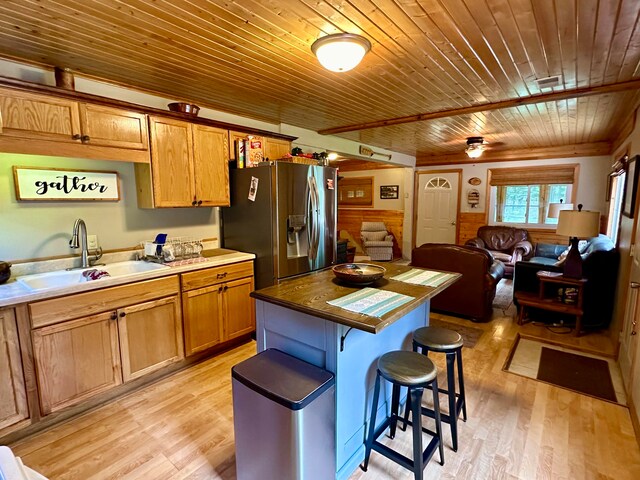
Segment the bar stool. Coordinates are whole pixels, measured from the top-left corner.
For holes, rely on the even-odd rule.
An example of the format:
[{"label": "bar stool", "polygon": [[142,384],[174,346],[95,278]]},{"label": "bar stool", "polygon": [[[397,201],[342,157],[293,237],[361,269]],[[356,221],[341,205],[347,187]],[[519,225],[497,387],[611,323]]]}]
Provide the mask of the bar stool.
[{"label": "bar stool", "polygon": [[[463,421],[467,421],[466,402],[464,384],[462,356],[461,352],[463,344],[462,336],[454,331],[444,328],[432,326],[418,328],[413,335],[413,349],[416,353],[420,347],[423,354],[427,356],[429,351],[446,353],[447,375],[447,389],[437,389],[441,393],[447,394],[448,398],[449,410],[447,414],[441,413],[441,421],[450,424],[453,450],[457,451],[458,447],[457,428],[457,421],[461,410],[463,414]],[[459,393],[456,393],[454,364],[457,358],[458,382]],[[421,414],[434,418],[434,411],[423,406]],[[409,414],[409,410],[405,409],[403,429],[405,429]]]},{"label": "bar stool", "polygon": [[[393,351],[382,355],[378,361],[371,416],[368,434],[365,444],[365,457],[362,471],[367,471],[371,450],[375,450],[391,460],[414,472],[415,480],[422,480],[424,467],[429,461],[438,447],[440,458],[440,464],[444,466],[444,451],[442,443],[442,433],[439,406],[437,400],[437,369],[431,360],[416,352],[404,351]],[[378,442],[377,438],[389,427],[391,439],[395,437],[397,422],[401,419],[398,413],[399,408],[400,390],[401,386],[408,387],[407,405],[414,413],[412,425],[413,431],[413,460]],[[376,416],[378,405],[381,377],[390,382],[393,386],[392,395],[391,415],[376,429]],[[435,432],[422,427],[421,416],[421,402],[424,388],[433,386],[434,406]],[[422,446],[422,431],[428,433],[433,436],[423,453]]]}]

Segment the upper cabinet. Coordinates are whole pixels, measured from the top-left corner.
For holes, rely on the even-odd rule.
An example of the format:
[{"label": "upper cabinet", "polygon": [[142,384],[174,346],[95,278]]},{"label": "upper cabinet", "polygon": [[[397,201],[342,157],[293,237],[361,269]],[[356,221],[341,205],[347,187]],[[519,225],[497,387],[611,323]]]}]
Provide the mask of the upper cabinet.
[{"label": "upper cabinet", "polygon": [[0,113],[2,117],[2,128],[0,136],[0,151],[20,153],[42,154],[137,162],[148,162],[148,133],[145,114],[100,105],[90,104],[43,94],[0,88]]},{"label": "upper cabinet", "polygon": [[111,107],[82,103],[79,104],[82,135],[80,141],[93,145],[131,149],[148,150],[148,132],[146,122],[146,115],[134,112],[116,109]]},{"label": "upper cabinet", "polygon": [[229,206],[228,157],[227,130],[195,124],[170,118],[151,116],[149,120],[149,128],[151,136],[151,165],[136,165],[136,173],[139,207],[148,208],[203,206]]},{"label": "upper cabinet", "polygon": [[291,153],[291,142],[286,140],[267,137],[264,137],[264,142],[263,146],[264,150],[264,157],[270,160],[276,160],[282,158]]}]

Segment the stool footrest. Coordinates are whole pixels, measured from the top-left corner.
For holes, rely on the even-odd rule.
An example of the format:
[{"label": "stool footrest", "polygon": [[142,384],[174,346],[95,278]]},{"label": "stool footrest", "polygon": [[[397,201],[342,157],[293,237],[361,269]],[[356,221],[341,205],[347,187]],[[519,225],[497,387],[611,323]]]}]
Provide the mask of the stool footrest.
[{"label": "stool footrest", "polygon": [[[421,408],[421,414],[433,419],[436,417],[433,410],[423,406]],[[456,419],[462,410],[464,403],[462,399],[457,396],[456,407]],[[451,417],[450,413],[444,413],[440,411],[441,421],[447,423],[451,424]]]},{"label": "stool footrest", "polygon": [[[414,461],[383,444],[375,440],[372,446],[372,450],[382,454],[391,460],[410,470],[414,470]],[[423,465],[427,465],[430,460],[437,449],[439,445],[439,439],[434,436],[430,441],[422,454],[423,460]]]}]

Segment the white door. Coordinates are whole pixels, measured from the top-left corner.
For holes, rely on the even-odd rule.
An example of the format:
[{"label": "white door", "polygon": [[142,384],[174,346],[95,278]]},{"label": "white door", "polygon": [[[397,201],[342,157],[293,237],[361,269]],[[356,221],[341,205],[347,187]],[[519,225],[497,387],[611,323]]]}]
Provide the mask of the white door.
[{"label": "white door", "polygon": [[416,235],[416,247],[426,243],[456,243],[456,224],[458,205],[458,191],[459,173],[430,173],[418,175],[418,189]]},{"label": "white door", "polygon": [[[622,331],[619,356],[619,362],[624,383],[627,394],[631,396],[635,389],[640,396],[640,360],[638,360],[638,351],[640,344],[638,339],[640,328],[640,249],[640,244],[636,243],[635,253],[631,263],[629,282],[625,287],[627,290],[627,304],[625,310],[625,316]],[[640,239],[640,221],[638,221],[636,231],[636,239]],[[633,403],[640,406],[640,399],[637,395]]]}]

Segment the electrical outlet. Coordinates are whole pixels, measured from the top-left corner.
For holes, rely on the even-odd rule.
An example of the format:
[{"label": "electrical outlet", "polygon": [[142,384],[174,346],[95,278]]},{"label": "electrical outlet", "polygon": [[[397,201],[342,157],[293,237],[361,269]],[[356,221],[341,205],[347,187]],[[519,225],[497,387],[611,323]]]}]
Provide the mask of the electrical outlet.
[{"label": "electrical outlet", "polygon": [[87,235],[87,248],[91,250],[95,250],[98,249],[98,240],[97,235]]}]

